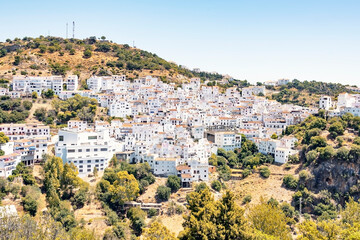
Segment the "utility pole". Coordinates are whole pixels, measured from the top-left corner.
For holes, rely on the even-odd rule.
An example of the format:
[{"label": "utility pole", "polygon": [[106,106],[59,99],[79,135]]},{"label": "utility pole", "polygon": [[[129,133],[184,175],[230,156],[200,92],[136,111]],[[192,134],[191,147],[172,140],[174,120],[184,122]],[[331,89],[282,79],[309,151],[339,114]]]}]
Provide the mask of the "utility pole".
[{"label": "utility pole", "polygon": [[302,204],[302,197],[300,197],[300,203],[299,210],[300,218],[301,218]]},{"label": "utility pole", "polygon": [[74,40],[75,36],[75,22],[73,20],[73,35],[72,37]]}]

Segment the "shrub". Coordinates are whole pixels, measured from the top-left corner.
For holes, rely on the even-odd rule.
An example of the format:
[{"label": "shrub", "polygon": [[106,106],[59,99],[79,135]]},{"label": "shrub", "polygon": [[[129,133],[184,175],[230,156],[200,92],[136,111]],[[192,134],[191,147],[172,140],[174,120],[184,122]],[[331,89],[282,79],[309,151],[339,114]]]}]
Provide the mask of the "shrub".
[{"label": "shrub", "polygon": [[170,198],[171,192],[171,188],[164,186],[159,186],[157,189],[156,193],[156,197],[157,201],[162,202],[162,201],[166,201]]},{"label": "shrub", "polygon": [[244,169],[242,173],[242,177],[245,178],[251,174],[251,170],[249,169]]},{"label": "shrub", "polygon": [[287,187],[285,188],[291,189],[293,190],[297,188],[298,182],[298,181],[294,176],[289,174],[290,175],[285,175],[283,179],[283,184]]},{"label": "shrub", "polygon": [[150,218],[156,216],[158,214],[158,210],[153,208],[152,208],[148,210],[148,217]]},{"label": "shrub", "polygon": [[310,163],[314,161],[314,159],[315,161],[318,155],[318,152],[314,150],[312,150],[306,153],[306,159],[308,163]]},{"label": "shrub", "polygon": [[242,203],[245,204],[250,203],[252,199],[252,196],[251,195],[247,195],[243,198]]},{"label": "shrub", "polygon": [[90,58],[92,55],[92,51],[88,49],[86,49],[83,54],[84,58]]},{"label": "shrub", "polygon": [[217,180],[215,180],[211,183],[211,187],[215,190],[219,192],[220,192],[222,187],[221,183]]},{"label": "shrub", "polygon": [[202,182],[201,183],[196,185],[195,190],[195,191],[199,193],[200,192],[209,187],[205,184],[207,183]]},{"label": "shrub", "polygon": [[32,216],[35,216],[37,211],[38,205],[37,201],[34,199],[29,195],[24,198],[22,198],[22,204],[24,208],[25,211],[30,212],[28,213]]},{"label": "shrub", "polygon": [[261,167],[260,170],[260,175],[265,178],[268,178],[269,177],[271,173],[269,169],[270,168],[263,166],[265,167]]}]

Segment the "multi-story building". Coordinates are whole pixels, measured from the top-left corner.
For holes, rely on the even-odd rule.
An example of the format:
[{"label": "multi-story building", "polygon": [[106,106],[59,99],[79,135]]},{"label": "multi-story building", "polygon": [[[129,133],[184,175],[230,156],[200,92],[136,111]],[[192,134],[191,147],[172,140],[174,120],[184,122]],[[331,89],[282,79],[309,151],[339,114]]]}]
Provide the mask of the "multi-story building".
[{"label": "multi-story building", "polygon": [[0,132],[4,132],[4,134],[8,136],[11,142],[12,141],[22,139],[30,139],[40,137],[46,137],[47,140],[50,140],[50,130],[49,126],[45,126],[44,124],[16,124],[10,123],[12,124],[0,124]]},{"label": "multi-story building", "polygon": [[249,86],[251,87],[242,88],[242,97],[251,97],[261,95],[265,96],[265,86]]},{"label": "multi-story building", "polygon": [[238,148],[241,148],[241,135],[234,132],[228,131],[212,131],[206,133],[206,137],[209,141],[214,143],[218,148],[222,148],[227,151],[232,151]]},{"label": "multi-story building", "polygon": [[17,164],[20,163],[21,160],[20,155],[19,153],[13,153],[1,156],[0,157],[0,177],[6,178],[11,175],[13,170],[16,169]]},{"label": "multi-story building", "polygon": [[79,170],[79,176],[85,176],[92,172],[95,167],[96,167],[98,171],[103,171],[108,165],[110,160],[117,151],[121,152],[122,148],[121,143],[110,137],[108,129],[103,129],[96,131],[89,129],[83,131],[79,131],[72,129],[64,129],[59,131],[59,139],[55,147],[55,152],[56,156],[61,157],[64,163],[73,163]]},{"label": "multi-story building", "polygon": [[321,96],[320,99],[319,104],[319,108],[322,109],[328,110],[333,107],[332,101],[330,96]]},{"label": "multi-story building", "polygon": [[69,91],[76,91],[78,88],[78,76],[76,75],[71,75],[67,77],[64,83],[66,87],[66,90]]},{"label": "multi-story building", "polygon": [[27,94],[32,94],[30,93],[35,92],[39,95],[44,91],[51,89],[55,92],[56,95],[59,95],[63,90],[63,80],[62,76],[57,76],[39,77],[19,76],[15,76],[14,75],[12,84],[13,88],[13,91],[21,92]]}]

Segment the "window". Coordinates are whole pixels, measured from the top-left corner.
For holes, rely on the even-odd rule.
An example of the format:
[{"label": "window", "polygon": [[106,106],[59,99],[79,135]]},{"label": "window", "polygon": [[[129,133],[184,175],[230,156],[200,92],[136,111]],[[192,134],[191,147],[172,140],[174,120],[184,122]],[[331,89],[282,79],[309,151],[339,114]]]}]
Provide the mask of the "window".
[{"label": "window", "polygon": [[99,150],[96,148],[93,150],[96,152]]},{"label": "window", "polygon": [[86,152],[90,152],[90,149],[86,149]]},{"label": "window", "polygon": [[92,140],[97,139],[97,136],[88,136],[88,140]]},{"label": "window", "polygon": [[91,165],[87,165],[88,168],[91,168]]},{"label": "window", "polygon": [[59,136],[59,141],[64,141],[64,136]]},{"label": "window", "polygon": [[83,163],[82,159],[81,161],[80,159],[79,163]]},{"label": "window", "polygon": [[107,148],[101,148],[101,151],[107,151]]},{"label": "window", "polygon": [[87,163],[91,163],[91,160],[87,160]]},{"label": "window", "polygon": [[78,152],[82,152],[82,149],[78,149]]},{"label": "window", "polygon": [[75,152],[75,149],[68,149],[68,153],[71,153]]}]

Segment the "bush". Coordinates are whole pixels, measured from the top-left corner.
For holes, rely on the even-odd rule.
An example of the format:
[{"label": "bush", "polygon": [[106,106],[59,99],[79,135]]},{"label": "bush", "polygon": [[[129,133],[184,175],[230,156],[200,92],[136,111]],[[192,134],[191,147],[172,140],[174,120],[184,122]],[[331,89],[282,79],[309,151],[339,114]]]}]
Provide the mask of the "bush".
[{"label": "bush", "polygon": [[252,196],[251,195],[247,195],[243,198],[242,203],[245,204],[250,203],[252,199]]},{"label": "bush", "polygon": [[166,201],[170,198],[171,192],[171,188],[164,186],[159,186],[157,189],[156,193],[156,197],[157,201],[162,202],[162,201]]},{"label": "bush", "polygon": [[209,187],[205,184],[207,183],[202,182],[201,183],[196,185],[195,190],[195,191],[199,193],[205,189],[206,189]]},{"label": "bush", "polygon": [[221,183],[217,180],[215,180],[211,183],[211,187],[215,190],[219,192],[220,192],[222,187]]},{"label": "bush", "polygon": [[148,217],[151,218],[157,215],[158,215],[158,211],[159,210],[152,208],[148,210]]},{"label": "bush", "polygon": [[270,168],[263,166],[265,167],[261,167],[260,170],[260,175],[265,178],[268,178],[269,177],[271,173],[269,169]]},{"label": "bush", "polygon": [[92,51],[88,49],[86,49],[83,54],[84,58],[90,58],[92,55]]},{"label": "bush", "polygon": [[299,158],[298,154],[292,154],[294,155],[290,155],[288,159],[290,161],[288,162],[294,163],[298,163],[299,162]]},{"label": "bush", "polygon": [[168,186],[171,190],[171,192],[176,192],[180,189],[181,185],[181,179],[177,176],[173,175],[169,175],[166,184],[167,188]]},{"label": "bush", "polygon": [[30,196],[29,195],[24,198],[22,198],[22,204],[24,208],[25,211],[30,212],[28,213],[32,216],[35,216],[37,211],[38,206],[38,202]]},{"label": "bush", "polygon": [[310,163],[317,159],[318,153],[317,151],[313,150],[312,150],[306,153],[306,159],[308,163]]},{"label": "bush", "polygon": [[251,174],[251,170],[249,169],[244,169],[242,173],[242,177],[245,178]]},{"label": "bush", "polygon": [[286,188],[294,190],[296,189],[298,184],[298,180],[292,175],[285,175],[283,179],[283,183],[286,187]]}]

